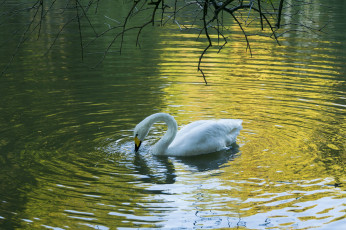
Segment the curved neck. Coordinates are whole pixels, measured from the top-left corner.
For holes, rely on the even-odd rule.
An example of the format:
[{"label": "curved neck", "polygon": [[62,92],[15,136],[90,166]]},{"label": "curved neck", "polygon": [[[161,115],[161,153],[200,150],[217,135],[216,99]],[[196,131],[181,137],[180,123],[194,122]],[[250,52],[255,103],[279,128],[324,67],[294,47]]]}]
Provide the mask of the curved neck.
[{"label": "curved neck", "polygon": [[152,150],[153,154],[165,154],[168,147],[174,139],[176,135],[178,128],[177,124],[175,120],[171,115],[164,113],[157,113],[147,117],[150,126],[155,123],[161,121],[166,123],[168,128],[166,132],[162,138],[153,146]]}]

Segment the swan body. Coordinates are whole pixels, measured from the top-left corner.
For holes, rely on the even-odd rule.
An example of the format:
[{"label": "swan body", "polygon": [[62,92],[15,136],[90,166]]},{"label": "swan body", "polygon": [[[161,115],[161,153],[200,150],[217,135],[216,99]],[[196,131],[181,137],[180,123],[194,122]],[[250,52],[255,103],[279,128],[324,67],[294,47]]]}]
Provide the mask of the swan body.
[{"label": "swan body", "polygon": [[215,152],[226,148],[236,141],[236,138],[242,128],[242,120],[236,119],[204,120],[195,121],[185,126],[178,132],[178,126],[173,116],[165,113],[157,113],[149,116],[139,123],[134,129],[135,143],[135,151],[137,151],[152,125],[157,122],[165,122],[168,128],[167,131],[161,139],[152,147],[151,152],[155,155],[180,156],[191,156]]}]

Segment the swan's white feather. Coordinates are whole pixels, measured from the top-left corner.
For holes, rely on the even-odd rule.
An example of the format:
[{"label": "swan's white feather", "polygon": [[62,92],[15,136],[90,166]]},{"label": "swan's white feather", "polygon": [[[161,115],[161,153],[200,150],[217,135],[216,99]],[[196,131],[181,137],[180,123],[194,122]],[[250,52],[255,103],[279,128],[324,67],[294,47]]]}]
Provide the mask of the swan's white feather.
[{"label": "swan's white feather", "polygon": [[236,141],[236,138],[239,133],[241,129],[241,125],[242,121],[235,119],[223,119],[219,120],[203,120],[194,122],[182,128],[177,134],[175,138],[172,143],[168,146],[167,153],[168,155],[181,156],[190,156],[209,153],[219,151],[226,148]]},{"label": "swan's white feather", "polygon": [[173,117],[168,114],[162,113],[157,113],[146,118],[137,125],[134,131],[135,137],[138,137],[142,142],[153,123],[160,121],[164,121],[168,125],[168,130],[161,140],[156,143],[152,148],[152,153],[156,155],[185,156],[191,156],[215,152],[226,148],[236,141],[236,138],[242,128],[242,120],[236,119],[205,120],[193,122],[185,126],[177,133],[177,124]]}]

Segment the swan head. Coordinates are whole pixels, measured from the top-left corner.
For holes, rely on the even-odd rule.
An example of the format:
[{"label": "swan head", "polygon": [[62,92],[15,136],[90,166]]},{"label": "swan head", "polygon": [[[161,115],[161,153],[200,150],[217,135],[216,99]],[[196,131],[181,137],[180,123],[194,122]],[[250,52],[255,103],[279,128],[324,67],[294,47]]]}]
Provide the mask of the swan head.
[{"label": "swan head", "polygon": [[135,152],[137,152],[138,151],[140,146],[142,142],[139,138],[138,140],[138,135],[136,135],[135,138]]},{"label": "swan head", "polygon": [[154,147],[159,148],[160,146],[160,150],[161,152],[162,148],[167,148],[170,143],[171,143],[175,136],[177,131],[177,125],[175,119],[174,121],[174,117],[168,114],[164,113],[156,113],[147,117],[138,124],[137,125],[134,130],[135,152],[137,152],[142,142],[149,132],[149,131],[151,127],[155,122],[159,122],[162,121],[166,123],[168,127],[168,129],[165,135],[156,143]]},{"label": "swan head", "polygon": [[147,125],[147,123],[143,121],[138,124],[137,125],[134,130],[134,134],[135,148],[135,152],[137,152],[140,147],[142,142],[147,135],[149,131],[150,127],[150,125]]}]

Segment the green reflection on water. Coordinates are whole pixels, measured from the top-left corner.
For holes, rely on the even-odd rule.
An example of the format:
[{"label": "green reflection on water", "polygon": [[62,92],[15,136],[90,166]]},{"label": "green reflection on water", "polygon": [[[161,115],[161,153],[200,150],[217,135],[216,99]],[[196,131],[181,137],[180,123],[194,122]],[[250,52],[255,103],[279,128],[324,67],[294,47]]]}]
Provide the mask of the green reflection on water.
[{"label": "green reflection on water", "polygon": [[[254,39],[254,57],[250,57],[244,50],[244,43],[236,32],[229,47],[218,54],[211,49],[203,63],[211,86],[205,86],[196,69],[199,54],[206,44],[194,42],[195,34],[150,28],[142,40],[142,49],[136,49],[131,45],[136,38],[129,36],[122,56],[111,53],[97,69],[87,68],[99,61],[99,53],[109,41],[110,36],[89,49],[90,55],[85,55],[85,63],[80,62],[79,36],[72,32],[62,35],[56,47],[46,56],[40,56],[49,46],[50,42],[28,43],[24,45],[5,77],[0,79],[0,179],[0,224],[6,228],[39,228],[43,226],[78,228],[85,226],[96,228],[137,227],[174,227],[179,219],[188,226],[240,227],[259,228],[266,226],[282,226],[302,228],[336,223],[341,226],[345,211],[341,204],[344,200],[345,163],[345,34],[341,33],[343,10],[335,15],[332,32],[329,37],[306,38],[298,33],[284,39],[281,47],[263,38]],[[180,126],[199,119],[220,118],[240,118],[244,120],[244,128],[238,139],[239,149],[235,145],[231,152],[215,156],[203,156],[197,159],[156,158],[147,153],[136,155],[132,152],[132,128],[146,116],[159,111],[168,112],[175,116]],[[164,130],[164,126],[159,125],[154,128],[147,145],[157,140]],[[9,45],[1,56],[1,63],[7,63],[11,51]],[[60,19],[52,18],[52,25],[58,24]],[[325,21],[324,13],[319,20]]]}]

